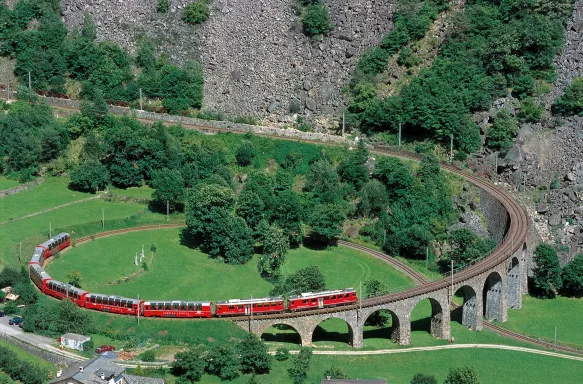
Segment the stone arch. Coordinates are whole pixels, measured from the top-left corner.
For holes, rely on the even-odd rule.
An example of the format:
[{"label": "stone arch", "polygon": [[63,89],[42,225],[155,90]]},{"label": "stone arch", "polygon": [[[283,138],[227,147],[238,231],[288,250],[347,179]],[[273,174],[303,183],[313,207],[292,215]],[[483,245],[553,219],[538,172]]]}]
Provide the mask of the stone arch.
[{"label": "stone arch", "polygon": [[[348,321],[342,317],[332,316],[322,318],[318,319],[312,326],[309,332],[310,337],[312,342],[314,341],[318,341],[318,327],[324,322],[333,319],[338,319],[343,321],[348,327],[348,334],[346,342],[350,345],[354,345],[355,335],[354,328],[352,324]],[[332,333],[332,338],[336,338],[336,340],[329,340],[332,341],[340,341],[344,337],[339,335],[341,333]]]},{"label": "stone arch", "polygon": [[[382,331],[390,331],[389,336],[392,341],[399,344],[401,340],[400,335],[401,324],[400,323],[399,317],[396,313],[389,309],[380,308],[372,312],[370,312],[364,320],[363,333],[363,341],[366,337],[371,338],[375,336],[380,338],[379,334],[384,332]],[[368,321],[370,320],[372,316],[380,312],[381,311],[385,311],[389,314],[390,318],[390,326],[384,326],[382,329],[380,325],[377,330],[364,330],[364,326],[366,326]]]},{"label": "stone arch", "polygon": [[459,310],[461,313],[461,324],[475,331],[481,329],[480,324],[481,315],[479,312],[479,302],[477,294],[475,289],[469,285],[464,285],[458,289],[455,293],[458,297],[460,292],[464,300],[462,306]]},{"label": "stone arch", "polygon": [[[301,345],[303,345],[302,336],[298,329],[292,325],[282,322],[278,323],[271,324],[264,328],[260,332],[259,337],[265,341],[277,342],[294,343]],[[283,332],[276,333],[266,333],[270,328],[274,328]]]},{"label": "stone arch", "polygon": [[504,321],[503,308],[503,283],[501,275],[498,272],[494,271],[488,275],[484,284],[483,293],[483,315],[488,320]]},{"label": "stone arch", "polygon": [[507,275],[508,279],[508,283],[507,292],[508,296],[507,298],[509,307],[515,309],[520,309],[521,305],[521,281],[520,277],[521,275],[520,270],[521,266],[518,257],[512,257],[508,265]]},{"label": "stone arch", "polygon": [[[444,313],[444,307],[437,299],[430,297],[426,298],[421,298],[416,302],[412,305],[411,310],[409,317],[411,320],[413,312],[418,305],[423,301],[427,299],[430,303],[431,307],[431,314],[429,328],[429,333],[433,336],[439,338],[449,338],[449,315],[446,322],[445,320]],[[413,331],[414,327],[413,322],[411,322],[411,328]],[[418,320],[416,321],[422,323],[424,320]]]}]

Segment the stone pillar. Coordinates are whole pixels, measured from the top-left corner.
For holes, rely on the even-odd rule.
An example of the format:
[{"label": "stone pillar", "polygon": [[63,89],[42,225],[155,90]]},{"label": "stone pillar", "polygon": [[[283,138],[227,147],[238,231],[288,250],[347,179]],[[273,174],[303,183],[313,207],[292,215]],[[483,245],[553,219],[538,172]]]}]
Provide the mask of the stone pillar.
[{"label": "stone pillar", "polygon": [[[478,302],[478,298],[473,288],[466,286],[464,289],[464,303],[462,309],[462,325],[463,325],[473,330],[477,330],[478,323],[478,319],[482,316],[480,312],[478,312],[479,303]],[[481,307],[479,310],[482,311]]]},{"label": "stone pillar", "polygon": [[514,309],[520,309],[522,305],[521,284],[521,265],[516,257],[512,259],[509,264],[508,270],[507,289],[507,297],[508,307]]},{"label": "stone pillar", "polygon": [[351,335],[351,343],[353,348],[362,348],[363,346],[363,336],[364,328],[359,325],[357,327],[353,328],[352,327],[350,331]]},{"label": "stone pillar", "polygon": [[430,331],[431,335],[437,338],[445,339],[449,339],[450,335],[450,318],[451,316],[448,303],[441,304],[435,300],[431,298],[432,314],[431,320]]},{"label": "stone pillar", "polygon": [[301,343],[302,347],[308,347],[312,346],[312,336],[313,338],[312,332],[302,332],[300,333]]},{"label": "stone pillar", "polygon": [[502,281],[500,282],[502,294],[500,302],[498,321],[501,322],[506,322],[508,319],[508,279],[502,279]]},{"label": "stone pillar", "polygon": [[506,280],[501,279],[499,274],[493,272],[486,281],[485,285],[486,289],[485,316],[486,320],[496,320],[502,322],[506,321],[507,317],[507,285]]},{"label": "stone pillar", "polygon": [[411,323],[409,315],[397,317],[398,316],[393,315],[393,321],[392,325],[393,331],[391,335],[391,339],[396,343],[403,345],[409,345],[411,341]]}]

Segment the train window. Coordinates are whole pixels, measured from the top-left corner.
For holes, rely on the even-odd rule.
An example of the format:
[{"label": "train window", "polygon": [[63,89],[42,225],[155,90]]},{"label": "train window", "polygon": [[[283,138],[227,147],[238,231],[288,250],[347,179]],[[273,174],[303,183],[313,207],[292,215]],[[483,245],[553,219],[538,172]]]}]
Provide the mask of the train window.
[{"label": "train window", "polygon": [[308,303],[308,300],[303,300],[303,303],[306,304]]},{"label": "train window", "polygon": [[118,299],[115,299],[115,304],[116,306],[120,306],[120,301],[122,300]]},{"label": "train window", "polygon": [[277,306],[277,303],[271,303],[272,308],[273,307]]},{"label": "train window", "polygon": [[201,311],[202,309],[202,305],[201,303],[197,303],[196,305],[196,309],[197,311]]},{"label": "train window", "polygon": [[334,294],[332,297],[331,295],[331,299],[336,299],[336,297]]},{"label": "train window", "polygon": [[259,308],[263,306],[263,304],[261,303],[257,303],[256,302],[255,307],[259,307]]},{"label": "train window", "polygon": [[194,309],[194,304],[192,303],[188,303],[188,309],[189,311],[193,311]]},{"label": "train window", "polygon": [[311,300],[312,302],[316,302],[318,300],[316,298],[312,298]]},{"label": "train window", "polygon": [[227,307],[230,309],[234,309],[234,306],[231,305]]},{"label": "train window", "polygon": [[126,307],[128,303],[128,301],[126,300],[121,300],[121,305],[122,307]]},{"label": "train window", "polygon": [[95,300],[96,303],[98,304],[102,304],[102,298],[100,297],[96,297]]},{"label": "train window", "polygon": [[127,303],[127,308],[131,308],[130,309],[132,308],[132,303],[133,302],[129,301]]},{"label": "train window", "polygon": [[111,306],[115,305],[115,299],[113,298],[109,298],[109,305],[113,305]]},{"label": "train window", "polygon": [[185,303],[181,303],[180,306],[180,310],[186,310],[186,305]]},{"label": "train window", "polygon": [[157,310],[164,310],[164,306],[163,303],[157,303]]}]

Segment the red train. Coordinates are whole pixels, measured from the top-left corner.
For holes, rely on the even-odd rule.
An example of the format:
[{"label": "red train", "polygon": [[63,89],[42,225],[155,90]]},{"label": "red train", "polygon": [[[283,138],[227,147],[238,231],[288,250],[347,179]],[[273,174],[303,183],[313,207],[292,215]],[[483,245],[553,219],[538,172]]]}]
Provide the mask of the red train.
[{"label": "red train", "polygon": [[150,301],[88,292],[70,285],[51,278],[43,268],[44,261],[70,245],[70,234],[62,233],[36,247],[29,263],[30,278],[39,289],[44,293],[59,299],[67,299],[82,307],[111,313],[149,317],[176,318],[204,318],[230,316],[243,316],[279,313],[287,311],[297,311],[353,304],[357,302],[357,297],[354,289],[349,289],[311,293],[303,293],[299,295],[290,297],[287,309],[283,297],[250,299],[234,299],[217,302],[213,312],[213,303],[209,301],[204,302],[188,301]]}]

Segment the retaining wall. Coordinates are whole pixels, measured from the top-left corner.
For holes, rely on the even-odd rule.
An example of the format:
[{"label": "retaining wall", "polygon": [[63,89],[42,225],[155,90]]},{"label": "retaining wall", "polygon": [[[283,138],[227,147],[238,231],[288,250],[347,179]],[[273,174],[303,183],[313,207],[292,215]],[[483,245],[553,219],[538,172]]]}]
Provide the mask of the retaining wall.
[{"label": "retaining wall", "polygon": [[30,182],[23,184],[20,185],[10,189],[2,191],[0,191],[0,198],[2,198],[22,192],[31,188],[37,185],[44,183],[44,178],[39,178]]}]

